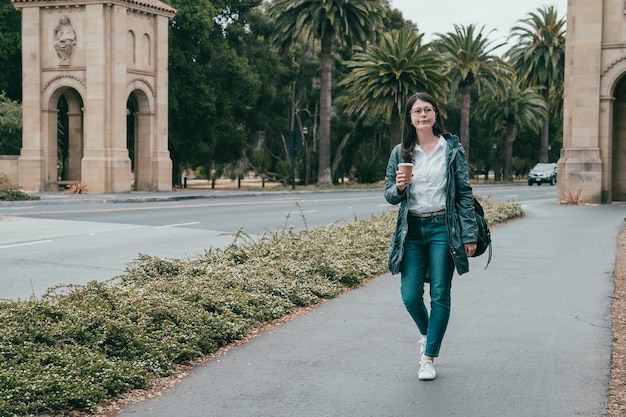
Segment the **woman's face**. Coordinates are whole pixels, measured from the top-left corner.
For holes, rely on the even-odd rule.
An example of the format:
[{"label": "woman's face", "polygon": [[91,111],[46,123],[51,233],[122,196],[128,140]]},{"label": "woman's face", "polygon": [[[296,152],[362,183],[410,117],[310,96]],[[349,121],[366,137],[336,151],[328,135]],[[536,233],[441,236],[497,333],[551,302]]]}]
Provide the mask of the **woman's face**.
[{"label": "woman's face", "polygon": [[432,131],[432,127],[436,120],[436,113],[433,105],[427,101],[423,101],[418,99],[414,103],[410,111],[411,115],[411,121],[412,125],[416,128],[418,132],[423,131]]}]

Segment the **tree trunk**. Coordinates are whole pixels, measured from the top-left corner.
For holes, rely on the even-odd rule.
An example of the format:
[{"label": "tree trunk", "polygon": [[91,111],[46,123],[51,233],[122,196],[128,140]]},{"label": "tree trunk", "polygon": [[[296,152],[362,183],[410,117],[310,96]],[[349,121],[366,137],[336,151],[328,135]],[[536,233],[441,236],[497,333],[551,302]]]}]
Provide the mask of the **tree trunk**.
[{"label": "tree trunk", "polygon": [[332,166],[332,171],[334,175],[337,175],[337,172],[343,156],[343,150],[347,144],[351,137],[354,132],[354,128],[350,133],[344,135],[344,136],[342,140],[337,149],[335,157]]},{"label": "tree trunk", "polygon": [[317,185],[332,185],[331,164],[330,122],[331,116],[332,94],[332,32],[327,30],[322,36],[321,47],[321,64],[320,97],[320,117],[319,140],[319,168]]},{"label": "tree trunk", "polygon": [[394,106],[392,110],[390,122],[390,147],[389,151],[391,151],[395,145],[399,144],[402,140],[401,136],[402,122],[397,106]]},{"label": "tree trunk", "polygon": [[515,139],[516,135],[516,130],[515,123],[508,120],[506,124],[505,145],[505,154],[504,177],[505,181],[513,181],[513,143]]},{"label": "tree trunk", "polygon": [[461,121],[460,132],[460,137],[461,143],[465,150],[468,168],[471,173],[470,162],[470,133],[469,129],[470,121],[470,102],[471,96],[470,92],[471,88],[471,85],[462,85]]},{"label": "tree trunk", "polygon": [[[549,158],[548,154],[549,144],[549,114],[544,121],[543,119],[541,134],[541,140],[540,149],[539,162],[547,163]],[[549,89],[543,89],[542,94],[547,107],[549,108]]]}]

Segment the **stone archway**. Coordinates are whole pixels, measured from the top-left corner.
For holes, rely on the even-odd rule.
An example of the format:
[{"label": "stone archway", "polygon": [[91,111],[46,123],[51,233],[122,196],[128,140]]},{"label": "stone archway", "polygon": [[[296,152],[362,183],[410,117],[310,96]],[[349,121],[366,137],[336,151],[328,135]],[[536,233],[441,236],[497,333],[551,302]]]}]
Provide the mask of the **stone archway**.
[{"label": "stone archway", "polygon": [[[168,191],[172,189],[172,165],[168,149],[168,38],[169,20],[177,13],[174,8],[158,0],[74,0],[10,0],[22,14],[23,121],[22,147],[17,163],[17,181],[20,188],[31,191],[58,191],[59,181],[81,181],[92,193],[131,192],[131,175],[135,181],[134,189],[144,191]],[[133,113],[132,146],[128,146],[127,105],[129,101],[137,107]],[[57,124],[60,118],[67,131],[58,137]],[[62,155],[61,170],[57,172],[59,149]],[[129,148],[135,165],[133,172]]]}]

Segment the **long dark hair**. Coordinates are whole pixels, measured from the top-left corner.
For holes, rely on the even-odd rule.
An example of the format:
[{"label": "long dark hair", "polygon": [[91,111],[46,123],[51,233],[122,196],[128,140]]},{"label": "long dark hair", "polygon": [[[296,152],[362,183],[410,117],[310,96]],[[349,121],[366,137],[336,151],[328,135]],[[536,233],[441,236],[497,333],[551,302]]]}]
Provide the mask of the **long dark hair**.
[{"label": "long dark hair", "polygon": [[435,135],[438,136],[445,132],[446,132],[442,114],[439,104],[430,94],[423,92],[418,92],[411,96],[407,102],[404,113],[404,120],[402,132],[402,157],[404,162],[413,162],[413,152],[417,139],[417,134],[415,128],[411,122],[411,110],[415,102],[419,100],[427,102],[431,104],[435,110],[436,118],[435,122],[432,128]]}]

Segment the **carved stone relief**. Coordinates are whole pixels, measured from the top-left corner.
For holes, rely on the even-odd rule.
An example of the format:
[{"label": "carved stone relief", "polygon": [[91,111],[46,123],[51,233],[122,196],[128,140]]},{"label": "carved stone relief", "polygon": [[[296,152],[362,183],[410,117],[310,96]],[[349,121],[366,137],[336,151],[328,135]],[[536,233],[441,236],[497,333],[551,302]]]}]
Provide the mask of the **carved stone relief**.
[{"label": "carved stone relief", "polygon": [[59,20],[59,21],[54,30],[53,44],[58,56],[60,59],[59,65],[64,66],[70,65],[72,56],[77,42],[77,37],[76,32],[68,16],[66,15],[62,15]]}]

